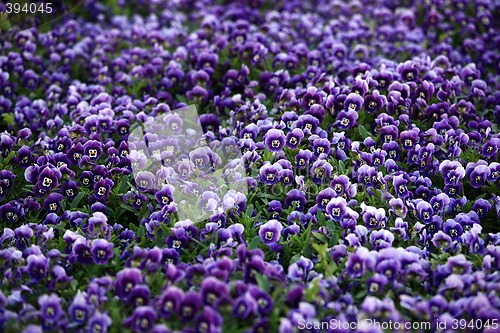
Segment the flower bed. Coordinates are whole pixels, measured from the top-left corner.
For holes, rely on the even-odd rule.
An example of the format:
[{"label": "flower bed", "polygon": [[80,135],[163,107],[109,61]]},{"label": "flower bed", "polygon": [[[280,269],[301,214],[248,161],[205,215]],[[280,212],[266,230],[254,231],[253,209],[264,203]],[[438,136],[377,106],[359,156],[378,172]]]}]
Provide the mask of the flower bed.
[{"label": "flower bed", "polygon": [[[407,1],[244,1],[182,0],[98,1],[86,0],[62,18],[27,30],[4,32],[0,39],[0,274],[0,331],[9,332],[407,332],[500,332],[500,178],[499,147],[500,102],[499,3],[494,1],[427,1],[422,5]],[[142,146],[160,151],[162,166],[149,173],[137,173],[133,166],[150,166],[130,134],[144,124],[164,125],[177,132],[187,120],[172,113],[187,106],[196,106],[205,145],[190,137],[180,140],[150,135]],[[181,211],[181,192],[203,212],[187,219]],[[202,185],[182,177],[192,174],[225,181]],[[240,156],[245,172],[234,172],[233,154]],[[229,183],[243,185],[245,190],[218,191]],[[191,153],[183,150],[186,142],[198,149]]]}]

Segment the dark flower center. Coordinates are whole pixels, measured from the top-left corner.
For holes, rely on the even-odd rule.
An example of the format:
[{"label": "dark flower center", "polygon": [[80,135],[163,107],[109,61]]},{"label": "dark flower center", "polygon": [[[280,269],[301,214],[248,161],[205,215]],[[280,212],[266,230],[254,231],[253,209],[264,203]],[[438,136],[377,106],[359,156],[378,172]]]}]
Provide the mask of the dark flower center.
[{"label": "dark flower center", "polygon": [[42,184],[46,187],[52,186],[51,185],[53,181],[51,180],[53,179],[51,179],[47,177],[46,176],[43,180]]}]

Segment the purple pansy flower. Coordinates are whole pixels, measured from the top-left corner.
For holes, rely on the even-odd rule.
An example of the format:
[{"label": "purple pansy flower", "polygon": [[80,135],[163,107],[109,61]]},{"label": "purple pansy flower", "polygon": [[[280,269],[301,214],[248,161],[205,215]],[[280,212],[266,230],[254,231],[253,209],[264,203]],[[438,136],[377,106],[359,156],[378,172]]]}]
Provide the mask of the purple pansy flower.
[{"label": "purple pansy flower", "polygon": [[107,264],[109,261],[113,256],[113,249],[114,245],[106,240],[102,239],[96,239],[92,241],[92,242],[90,250],[91,253],[95,263],[100,264]]},{"label": "purple pansy flower", "polygon": [[40,314],[42,323],[42,327],[47,330],[55,328],[61,324],[61,318],[63,315],[63,310],[61,304],[61,298],[54,294],[46,295],[46,294],[39,297],[38,302],[40,306]]},{"label": "purple pansy flower", "polygon": [[347,211],[347,203],[345,199],[341,197],[334,197],[336,198],[332,198],[326,206],[326,211],[329,215],[331,219],[337,222],[341,220],[345,215]]},{"label": "purple pansy flower", "polygon": [[136,332],[150,332],[157,320],[157,316],[156,312],[154,308],[150,306],[140,306],[135,308],[131,316],[125,319],[123,323],[125,326],[130,327]]},{"label": "purple pansy flower", "polygon": [[285,144],[288,148],[293,149],[297,149],[299,146],[301,141],[304,136],[304,135],[303,131],[299,128],[295,128],[289,132],[286,136],[285,140]]},{"label": "purple pansy flower", "polygon": [[277,220],[270,220],[264,224],[260,226],[259,232],[259,236],[263,243],[267,245],[270,245],[279,241],[283,227],[281,223]]},{"label": "purple pansy flower", "polygon": [[306,280],[308,273],[312,270],[314,266],[313,262],[309,259],[302,256],[301,256],[299,260],[289,266],[288,273],[287,277],[293,281],[299,281],[303,282]]},{"label": "purple pansy flower", "polygon": [[285,144],[285,136],[282,130],[274,129],[269,129],[265,135],[264,137],[264,141],[268,149],[273,152],[278,152],[282,150]]},{"label": "purple pansy flower", "polygon": [[265,162],[262,166],[259,171],[259,180],[264,183],[268,185],[273,185],[279,182],[281,174],[282,169],[283,169],[281,165],[277,163],[271,164],[269,162]]}]

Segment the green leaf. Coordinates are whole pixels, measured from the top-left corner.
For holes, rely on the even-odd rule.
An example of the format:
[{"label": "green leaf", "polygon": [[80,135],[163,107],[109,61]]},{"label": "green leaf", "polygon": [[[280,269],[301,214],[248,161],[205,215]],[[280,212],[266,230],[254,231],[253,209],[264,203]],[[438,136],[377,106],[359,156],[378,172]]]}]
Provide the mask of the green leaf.
[{"label": "green leaf", "polygon": [[[312,244],[313,248],[315,249],[319,256],[323,257],[326,254],[327,250],[327,245],[325,244]],[[314,235],[314,232],[313,233]]]},{"label": "green leaf", "polygon": [[364,299],[367,293],[366,290],[367,289],[361,288],[360,289],[357,293],[354,294],[354,299],[358,300],[359,301]]},{"label": "green leaf", "polygon": [[129,189],[131,188],[129,181],[129,177],[123,177],[121,180],[120,185],[118,189],[118,190],[120,194],[124,193]]},{"label": "green leaf", "polygon": [[[317,239],[323,243],[328,243],[328,238],[322,233],[316,232],[312,232],[312,235]],[[314,246],[318,244],[313,244],[313,246]]]},{"label": "green leaf", "polygon": [[370,136],[370,134],[363,125],[361,125],[357,128],[359,129],[359,133],[363,140],[364,139],[365,139]]},{"label": "green leaf", "polygon": [[14,115],[13,113],[4,113],[2,116],[4,121],[7,125],[11,126],[15,124],[15,120]]},{"label": "green leaf", "polygon": [[317,296],[320,290],[319,286],[319,282],[318,279],[314,279],[310,285],[310,287],[305,290],[304,297],[306,301],[311,302],[312,302],[317,299]]},{"label": "green leaf", "polygon": [[142,227],[139,227],[138,232],[137,234],[139,239],[143,239],[146,232],[146,230],[144,226],[140,226]]},{"label": "green leaf", "polygon": [[331,248],[332,247],[339,244],[339,238],[337,232],[333,232],[329,240],[328,244]]},{"label": "green leaf", "polygon": [[127,205],[128,204],[121,204],[120,206],[121,208],[134,213],[137,213],[138,211],[132,207]]},{"label": "green leaf", "polygon": [[72,210],[76,208],[82,199],[85,195],[85,193],[84,192],[80,192],[71,203],[70,207],[71,209]]},{"label": "green leaf", "polygon": [[261,274],[255,274],[255,276],[258,286],[263,290],[267,292],[271,291],[270,290],[269,280]]},{"label": "green leaf", "polygon": [[72,279],[70,283],[70,287],[74,290],[76,290],[78,285],[78,280],[76,279]]},{"label": "green leaf", "polygon": [[340,174],[345,174],[345,164],[342,160],[338,160],[338,162],[339,170]]},{"label": "green leaf", "polygon": [[[135,233],[136,232],[138,228],[135,224],[131,223],[130,222],[128,228]],[[160,224],[160,228],[161,226],[163,224]]]},{"label": "green leaf", "polygon": [[11,151],[5,159],[4,158],[2,162],[4,165],[8,165],[12,158],[16,155],[16,151]]},{"label": "green leaf", "polygon": [[249,244],[248,248],[251,249],[253,249],[257,248],[261,241],[259,236],[255,236],[251,241]]},{"label": "green leaf", "polygon": [[326,221],[326,226],[327,230],[332,231],[330,232],[334,232],[336,230],[336,226],[334,221],[330,219]]},{"label": "green leaf", "polygon": [[254,208],[253,204],[249,204],[247,207],[247,209],[245,213],[245,214],[247,218],[251,218],[251,217],[253,213]]},{"label": "green leaf", "polygon": [[318,223],[320,226],[324,226],[325,224],[325,216],[323,212],[321,211],[323,210],[318,210],[317,215]]},{"label": "green leaf", "polygon": [[161,223],[160,226],[161,230],[167,234],[168,235],[172,234],[171,233],[171,229],[167,224],[163,223]]}]

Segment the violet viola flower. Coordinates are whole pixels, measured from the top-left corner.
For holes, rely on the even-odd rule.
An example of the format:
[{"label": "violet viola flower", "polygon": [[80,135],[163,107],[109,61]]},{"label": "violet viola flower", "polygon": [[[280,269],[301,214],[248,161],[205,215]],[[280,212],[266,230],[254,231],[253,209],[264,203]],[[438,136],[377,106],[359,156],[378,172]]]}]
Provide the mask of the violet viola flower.
[{"label": "violet viola flower", "polygon": [[209,148],[205,146],[203,147],[199,147],[189,152],[189,157],[194,166],[202,170],[203,170],[209,165],[210,161],[210,148]]},{"label": "violet viola flower", "polygon": [[307,168],[307,167],[309,164],[309,162],[313,154],[310,150],[304,150],[300,149],[299,153],[295,156],[296,166],[296,167],[300,169]]},{"label": "violet viola flower", "polygon": [[151,189],[155,187],[156,179],[155,175],[148,171],[139,171],[136,176],[135,179],[138,189],[143,190]]},{"label": "violet viola flower", "polygon": [[476,212],[479,218],[484,218],[488,213],[492,207],[491,203],[488,201],[484,199],[477,199],[473,205],[471,209]]},{"label": "violet viola flower", "polygon": [[274,152],[280,152],[283,148],[285,144],[285,136],[282,130],[274,129],[269,129],[263,138],[267,148],[271,151]]},{"label": "violet viola flower", "polygon": [[198,206],[204,210],[208,212],[212,212],[216,211],[217,207],[218,207],[221,200],[220,199],[217,194],[211,191],[204,191],[201,196]]},{"label": "violet viola flower", "polygon": [[433,209],[434,213],[441,212],[444,208],[444,207],[448,205],[450,201],[450,199],[446,193],[439,193],[439,194],[431,198],[429,202]]},{"label": "violet viola flower", "polygon": [[37,181],[37,185],[43,190],[48,192],[49,191],[57,187],[59,179],[61,179],[62,175],[58,169],[49,165],[48,164],[45,168],[38,173]]},{"label": "violet viola flower", "polygon": [[491,171],[490,175],[487,180],[493,183],[497,183],[500,179],[500,163],[498,163],[494,162],[490,164],[489,167]]},{"label": "violet viola flower", "polygon": [[362,247],[358,247],[354,253],[350,255],[347,261],[344,272],[348,275],[354,278],[358,278],[363,276],[367,270],[373,268],[375,263],[375,259],[366,248]]},{"label": "violet viola flower", "polygon": [[275,220],[271,220],[260,226],[259,232],[259,236],[263,243],[267,245],[270,245],[279,241],[283,227],[281,223],[279,221]]},{"label": "violet viola flower", "polygon": [[159,301],[160,308],[159,313],[163,318],[169,318],[174,314],[179,312],[181,305],[184,299],[184,295],[183,291],[179,288],[174,286],[170,286],[161,294]]},{"label": "violet viola flower", "polygon": [[96,212],[88,219],[88,225],[87,229],[90,236],[94,238],[101,237],[105,238],[105,239],[109,240],[111,236],[110,233],[111,233],[110,228],[107,222],[108,221],[107,216],[100,212]]},{"label": "violet viola flower", "polygon": [[297,149],[299,146],[301,141],[304,136],[304,135],[303,131],[299,128],[295,128],[289,132],[286,136],[285,140],[285,144],[288,148],[293,149]]},{"label": "violet viola flower", "polygon": [[[471,186],[475,188],[479,188],[483,186],[486,182],[488,177],[490,176],[491,172],[487,165],[478,165],[473,168],[472,172],[470,172],[469,177],[470,183],[471,181]],[[469,168],[469,164],[467,168],[468,170]]]},{"label": "violet viola flower", "polygon": [[207,306],[203,308],[203,310],[195,319],[195,326],[196,332],[221,332],[222,316],[216,310],[209,306]]},{"label": "violet viola flower", "polygon": [[410,60],[407,60],[407,61],[403,63],[398,65],[397,70],[398,72],[405,81],[417,81],[419,73],[418,68],[414,62]]},{"label": "violet viola flower", "polygon": [[49,259],[42,254],[37,255],[35,254],[30,254],[27,259],[27,265],[26,269],[31,279],[38,281],[47,276],[49,265]]},{"label": "violet viola flower", "polygon": [[404,221],[403,221],[401,217],[397,217],[395,221],[395,225],[394,227],[390,227],[390,230],[395,236],[400,237],[401,240],[405,241],[409,239],[409,230],[408,223]]},{"label": "violet viola flower", "polygon": [[134,285],[143,284],[143,277],[141,271],[137,268],[125,268],[117,273],[115,283],[115,288],[117,296],[123,299],[126,299],[130,293]]},{"label": "violet viola flower", "polygon": [[92,242],[90,250],[91,253],[95,263],[100,264],[107,264],[109,261],[113,256],[113,247],[114,247],[113,243],[111,243],[103,239],[94,239]]},{"label": "violet viola flower", "polygon": [[315,133],[318,128],[320,121],[315,117],[309,114],[305,114],[300,116],[294,125],[294,128],[301,128],[304,133],[305,134],[310,135],[314,133]]},{"label": "violet viola flower", "polygon": [[443,227],[443,231],[448,235],[454,240],[456,240],[460,238],[463,233],[463,229],[461,225],[453,219],[449,219],[444,223]]},{"label": "violet viola flower", "polygon": [[204,132],[210,131],[214,132],[218,130],[220,126],[220,121],[218,117],[216,115],[212,114],[201,114],[199,118],[200,124]]},{"label": "violet viola flower", "polygon": [[61,304],[61,299],[57,295],[53,294],[49,295],[43,295],[39,297],[38,302],[40,306],[40,312],[42,323],[42,327],[46,330],[54,329],[56,327],[61,324],[61,318],[63,315],[63,310]]},{"label": "violet viola flower", "polygon": [[374,229],[385,228],[387,222],[387,218],[385,214],[385,210],[382,208],[377,208],[370,206],[368,206],[361,202],[362,213],[361,214],[365,223],[365,226],[370,229]]},{"label": "violet viola flower", "polygon": [[326,211],[330,217],[333,221],[338,222],[344,217],[347,211],[347,203],[345,199],[341,197],[335,197],[330,200],[326,207]]},{"label": "violet viola flower", "polygon": [[84,145],[84,154],[90,157],[91,160],[96,160],[101,156],[102,152],[102,146],[101,142],[94,140],[88,140]]},{"label": "violet viola flower", "polygon": [[88,325],[89,330],[92,332],[96,332],[107,333],[112,323],[112,321],[110,317],[105,313],[98,312],[96,311],[89,320]]},{"label": "violet viola flower", "polygon": [[486,142],[483,146],[481,150],[482,155],[485,157],[490,158],[494,158],[497,154],[500,147],[500,138],[492,138]]},{"label": "violet viola flower", "polygon": [[169,204],[174,201],[173,195],[175,190],[174,186],[169,184],[166,184],[160,191],[156,192],[155,197],[160,207],[163,207]]},{"label": "violet viola flower", "polygon": [[417,131],[413,130],[407,130],[409,131],[405,131],[401,132],[400,137],[400,141],[403,145],[403,149],[407,150],[411,150],[415,148],[416,144],[419,142],[418,133]]},{"label": "violet viola flower", "polygon": [[142,332],[140,333],[150,332],[157,320],[157,316],[156,312],[154,308],[150,306],[140,306],[135,308],[131,316],[125,319],[123,323],[125,326],[130,327],[136,332]]},{"label": "violet viola flower", "polygon": [[91,305],[87,302],[86,293],[82,292],[81,293],[80,289],[74,297],[68,309],[68,312],[70,316],[72,321],[78,324],[84,324],[89,318],[91,314],[92,309]]},{"label": "violet viola flower", "polygon": [[171,229],[172,233],[168,236],[167,235],[166,243],[169,247],[170,248],[177,250],[175,251],[180,251],[182,248],[186,246],[189,240],[187,236],[186,237],[186,232],[184,228],[173,228]]},{"label": "violet viola flower", "polygon": [[441,230],[438,231],[438,232],[434,234],[431,240],[432,244],[437,248],[442,249],[447,249],[451,246],[452,240],[452,238]]},{"label": "violet viola flower", "polygon": [[364,105],[366,112],[370,113],[374,113],[380,111],[387,103],[387,99],[385,95],[381,95],[378,90],[373,90],[372,94],[364,97]]},{"label": "violet viola flower", "polygon": [[73,244],[73,245],[72,249],[77,261],[78,262],[84,265],[89,265],[93,263],[93,259],[91,254],[90,249],[89,241],[82,237],[83,238],[78,238]]},{"label": "violet viola flower", "polygon": [[282,212],[282,205],[280,201],[276,200],[273,200],[269,202],[269,206],[267,210],[270,214],[271,212],[271,218],[273,219],[277,219],[280,215]]},{"label": "violet viola flower", "polygon": [[331,199],[337,196],[337,193],[331,188],[327,188],[321,191],[320,191],[316,197],[316,202],[319,208],[325,210],[327,206]]},{"label": "violet viola flower", "polygon": [[203,301],[199,292],[192,291],[188,291],[185,296],[182,300],[180,307],[180,316],[183,322],[187,322],[193,319],[196,315],[199,309],[203,305]]},{"label": "violet viola flower", "polygon": [[75,182],[71,180],[64,182],[61,187],[61,190],[63,195],[71,200],[75,199],[78,194],[78,184]]},{"label": "violet viola flower", "polygon": [[[418,317],[452,326],[453,321],[500,319],[497,276],[500,268],[500,234],[495,223],[500,217],[500,197],[495,192],[500,181],[499,153],[500,93],[496,25],[497,1],[477,0],[469,7],[468,0],[414,2],[388,1],[333,1],[320,16],[308,1],[286,1],[276,10],[263,10],[261,1],[195,1],[204,11],[188,13],[189,0],[165,11],[160,0],[134,1],[138,14],[131,19],[118,14],[104,2],[83,1],[84,15],[53,22],[42,31],[36,27],[3,35],[0,42],[0,155],[0,217],[4,224],[0,242],[0,331],[17,330],[32,333],[46,331],[106,332],[112,330],[108,306],[113,305],[114,327],[140,332],[220,333],[236,321],[238,331],[294,333],[301,323],[352,322],[361,317],[402,323]],[[295,251],[322,242],[342,273],[320,263],[313,251],[302,257]],[[208,221],[201,226],[175,215],[184,203],[207,213]],[[199,124],[193,124],[171,110],[187,107],[186,101],[200,102]],[[243,183],[253,192],[248,196],[225,187]],[[236,167],[240,150],[247,173],[228,174]],[[279,283],[286,290],[282,305],[272,292]],[[150,130],[137,137],[130,134],[143,125]],[[311,331],[337,331],[320,324]],[[197,185],[193,178],[207,178],[208,183]],[[273,311],[275,304],[285,306],[284,311]],[[111,191],[121,197],[110,203]],[[301,237],[311,229],[315,238]],[[135,189],[125,187],[133,177]],[[190,125],[202,125],[199,134]],[[377,333],[374,327],[359,331]],[[222,175],[212,172],[222,166]],[[490,326],[484,333],[497,332]]]},{"label": "violet viola flower", "polygon": [[383,248],[386,248],[391,247],[394,240],[394,235],[390,231],[382,229],[383,230],[376,230],[370,234],[370,243],[371,243],[374,250],[379,250]]},{"label": "violet viola flower", "polygon": [[315,157],[319,157],[322,153],[328,155],[330,152],[330,142],[328,139],[324,138],[318,138],[313,141],[313,152]]},{"label": "violet viola flower", "polygon": [[281,177],[281,183],[285,185],[285,186],[289,186],[293,185],[293,180],[295,179],[294,174],[294,173],[292,170],[285,168],[283,169],[282,170],[280,175]]},{"label": "violet viola flower", "polygon": [[332,165],[325,160],[320,159],[316,161],[315,161],[311,167],[310,172],[311,176],[311,180],[316,184],[322,184],[326,183],[329,178],[331,177],[331,173],[333,169]]},{"label": "violet viola flower", "polygon": [[10,171],[6,170],[1,170],[0,173],[0,197],[3,197],[6,193],[6,192],[12,188],[13,184],[13,180],[16,176]]},{"label": "violet viola flower", "polygon": [[201,297],[204,303],[211,306],[217,306],[217,302],[222,300],[229,292],[228,288],[225,283],[212,276],[204,278],[201,284]]},{"label": "violet viola flower", "polygon": [[427,202],[422,200],[417,203],[416,208],[417,211],[420,219],[425,223],[429,223],[434,213],[434,211],[430,203]]},{"label": "violet viola flower", "polygon": [[296,210],[301,211],[303,211],[305,207],[306,201],[305,193],[296,189],[293,189],[288,192],[286,197],[285,200],[285,205],[288,207],[292,207]]},{"label": "violet viola flower", "polygon": [[314,265],[312,261],[309,259],[302,256],[301,256],[299,260],[289,266],[288,273],[287,277],[293,281],[298,281],[305,282],[306,279],[309,272],[313,269]]},{"label": "violet viola flower", "polygon": [[368,289],[370,294],[376,294],[383,290],[383,289],[389,282],[388,278],[386,276],[379,273],[376,273],[366,281],[367,289]]},{"label": "violet viola flower", "polygon": [[271,164],[270,163],[266,161],[262,166],[259,171],[259,180],[264,183],[268,185],[273,185],[279,182],[281,174],[282,169],[283,169],[281,165],[277,163]]},{"label": "violet viola flower", "polygon": [[465,170],[461,164],[457,161],[453,161],[445,160],[440,164],[439,169],[445,180],[445,183],[449,185],[453,184],[457,184],[465,175]]},{"label": "violet viola flower", "polygon": [[402,176],[397,175],[393,179],[393,185],[396,190],[398,197],[404,200],[411,196],[411,194],[408,189],[406,185],[409,182]]},{"label": "violet viola flower", "polygon": [[292,129],[294,122],[298,120],[298,116],[296,112],[292,111],[285,111],[281,117],[281,121],[283,121],[288,129]]},{"label": "violet viola flower", "polygon": [[43,206],[46,211],[53,213],[58,212],[61,208],[61,202],[63,198],[62,194],[56,193],[52,193],[44,200],[44,204]]},{"label": "violet viola flower", "polygon": [[282,234],[283,237],[285,241],[289,241],[293,236],[299,234],[300,230],[300,226],[294,223],[294,224],[291,225],[283,229]]},{"label": "violet viola flower", "polygon": [[256,301],[249,293],[245,293],[238,297],[235,301],[233,308],[232,315],[236,318],[244,320],[256,314],[258,306]]},{"label": "violet viola flower", "polygon": [[356,120],[358,119],[358,113],[355,111],[351,109],[347,110],[349,111],[344,111],[340,112],[337,116],[337,119],[333,125],[342,130],[346,130],[350,128],[355,127],[357,124]]},{"label": "violet viola flower", "polygon": [[346,98],[344,102],[344,110],[345,112],[349,112],[351,111],[356,112],[356,113],[360,111],[363,105],[364,101],[363,97],[356,93],[350,93]]}]

